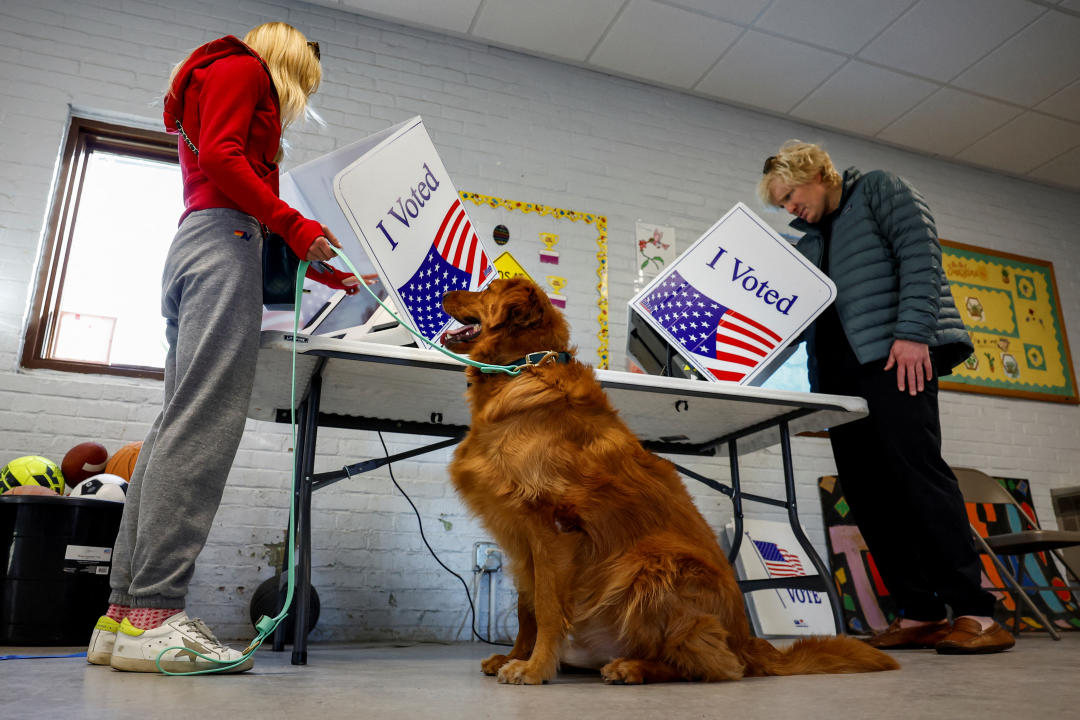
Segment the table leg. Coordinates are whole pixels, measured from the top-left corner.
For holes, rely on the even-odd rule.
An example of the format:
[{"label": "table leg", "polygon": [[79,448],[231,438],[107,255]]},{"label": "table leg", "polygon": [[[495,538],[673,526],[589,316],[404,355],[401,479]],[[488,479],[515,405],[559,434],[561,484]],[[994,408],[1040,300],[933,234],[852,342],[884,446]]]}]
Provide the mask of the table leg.
[{"label": "table leg", "polygon": [[728,561],[734,566],[735,559],[739,553],[741,546],[743,534],[743,515],[738,463],[737,439],[731,439],[728,444],[731,484],[731,497],[733,508],[734,533],[731,547],[728,554]]},{"label": "table leg", "polygon": [[789,424],[785,421],[779,424],[785,488],[788,502],[787,507],[791,527],[798,541],[811,560],[822,582],[823,588],[829,600],[834,619],[835,628],[838,635],[844,634],[844,624],[841,606],[830,571],[818,554],[803,531],[798,518],[795,484],[791,449]]},{"label": "table leg", "polygon": [[317,371],[312,377],[300,425],[296,449],[299,455],[298,464],[302,469],[299,479],[300,488],[296,516],[296,558],[294,592],[295,609],[292,665],[305,665],[307,660],[307,648],[308,622],[311,582],[311,516],[312,478],[317,434],[321,388],[321,374]]},{"label": "table leg", "polygon": [[[290,517],[291,528],[287,525],[285,535],[286,541],[290,536],[290,530],[293,531],[294,543],[293,547],[287,547],[283,555],[278,594],[279,599],[278,607],[284,609],[287,596],[287,580],[296,550],[296,540],[299,536],[297,532],[299,523],[295,517]],[[294,477],[300,479],[292,488],[292,507],[299,509],[303,492],[305,469],[305,459],[303,453],[298,450],[293,453],[294,465]],[[297,448],[301,447],[305,436],[305,420],[307,416],[308,401],[304,399],[296,410],[299,418],[298,433],[296,440]],[[279,652],[283,651],[286,641],[285,624],[284,620],[274,629],[272,651]]]}]

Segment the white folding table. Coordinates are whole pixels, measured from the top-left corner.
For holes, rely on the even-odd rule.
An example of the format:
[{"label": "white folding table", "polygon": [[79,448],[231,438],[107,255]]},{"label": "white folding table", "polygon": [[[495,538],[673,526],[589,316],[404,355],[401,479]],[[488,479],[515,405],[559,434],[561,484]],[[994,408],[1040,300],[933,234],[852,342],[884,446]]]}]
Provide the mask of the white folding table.
[{"label": "white folding table", "polygon": [[[295,458],[297,474],[295,531],[296,581],[292,664],[306,664],[311,560],[311,497],[314,490],[378,467],[456,444],[468,430],[469,421],[464,366],[436,351],[300,334],[296,344],[296,388],[298,433]],[[838,635],[843,632],[842,612],[829,571],[804,534],[798,520],[790,441],[791,433],[822,430],[866,416],[868,407],[862,398],[765,389],[685,379],[602,370],[595,373],[621,417],[649,450],[669,456],[729,456],[730,486],[710,479],[677,464],[678,471],[728,496],[733,504],[735,532],[728,559],[735,560],[741,545],[744,500],[786,508],[793,532],[819,574],[812,576],[739,582],[743,592],[781,587],[824,590],[830,601]],[[326,473],[312,473],[318,426],[402,433],[443,439],[388,457],[373,458]],[[255,385],[248,416],[260,420],[290,423],[292,364],[292,333],[277,331],[262,332]],[[783,500],[742,492],[739,480],[738,455],[780,443],[786,496]],[[280,629],[274,640],[274,649],[282,650],[285,638]]]}]

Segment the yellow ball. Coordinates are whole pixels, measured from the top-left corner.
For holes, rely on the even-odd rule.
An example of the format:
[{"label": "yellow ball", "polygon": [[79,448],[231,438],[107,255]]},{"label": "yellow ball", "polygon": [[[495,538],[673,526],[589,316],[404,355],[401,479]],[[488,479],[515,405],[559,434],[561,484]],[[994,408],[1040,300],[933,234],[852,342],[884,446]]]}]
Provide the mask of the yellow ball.
[{"label": "yellow ball", "polygon": [[28,455],[12,460],[0,470],[0,493],[6,492],[18,486],[39,486],[48,488],[59,494],[63,494],[65,483],[60,467],[52,461],[42,456]]}]

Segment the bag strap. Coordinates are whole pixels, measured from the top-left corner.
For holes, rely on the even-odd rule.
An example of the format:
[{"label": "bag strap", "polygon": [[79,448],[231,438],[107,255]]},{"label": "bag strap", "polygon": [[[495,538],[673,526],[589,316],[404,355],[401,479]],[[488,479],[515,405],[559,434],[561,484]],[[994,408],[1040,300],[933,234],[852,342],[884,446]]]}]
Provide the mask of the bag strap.
[{"label": "bag strap", "polygon": [[186,133],[179,120],[175,120],[175,124],[179,133],[187,146],[197,158],[199,154],[199,151]]},{"label": "bag strap", "polygon": [[[197,148],[191,140],[182,126],[180,120],[176,120],[175,125],[180,135],[187,146],[196,157],[200,156]],[[267,226],[260,221],[259,222],[261,231],[264,238],[271,234],[271,232]]]}]

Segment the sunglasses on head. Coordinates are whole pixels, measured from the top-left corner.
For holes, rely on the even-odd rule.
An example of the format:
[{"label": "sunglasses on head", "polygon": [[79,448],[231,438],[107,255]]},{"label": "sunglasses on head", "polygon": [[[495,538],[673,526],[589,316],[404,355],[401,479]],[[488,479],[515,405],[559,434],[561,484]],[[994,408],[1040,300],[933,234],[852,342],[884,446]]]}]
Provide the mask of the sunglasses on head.
[{"label": "sunglasses on head", "polygon": [[769,173],[773,168],[777,161],[777,156],[773,155],[775,156],[770,156],[765,160],[762,172],[765,174]]},{"label": "sunglasses on head", "polygon": [[311,49],[317,60],[321,61],[320,49],[318,41],[308,41],[307,44]]}]

